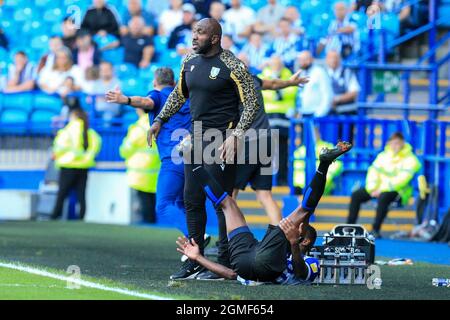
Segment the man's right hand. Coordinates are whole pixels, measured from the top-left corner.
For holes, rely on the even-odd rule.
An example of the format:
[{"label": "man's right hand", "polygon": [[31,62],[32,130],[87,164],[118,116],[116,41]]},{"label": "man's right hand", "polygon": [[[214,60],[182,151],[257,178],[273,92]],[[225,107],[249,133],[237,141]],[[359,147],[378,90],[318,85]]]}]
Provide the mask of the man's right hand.
[{"label": "man's right hand", "polygon": [[198,245],[192,237],[191,241],[189,241],[186,237],[178,237],[178,240],[176,241],[177,247],[178,245],[177,251],[184,255],[186,255],[190,260],[195,261],[199,258],[200,254],[199,246]]},{"label": "man's right hand", "polygon": [[149,147],[152,147],[153,140],[153,136],[156,139],[159,134],[161,127],[161,123],[158,121],[154,121],[148,132],[147,139],[147,140]]},{"label": "man's right hand", "polygon": [[107,92],[106,95],[106,101],[109,103],[127,104],[128,100],[126,96],[122,94],[122,93],[119,87],[117,85],[116,88],[113,90]]}]

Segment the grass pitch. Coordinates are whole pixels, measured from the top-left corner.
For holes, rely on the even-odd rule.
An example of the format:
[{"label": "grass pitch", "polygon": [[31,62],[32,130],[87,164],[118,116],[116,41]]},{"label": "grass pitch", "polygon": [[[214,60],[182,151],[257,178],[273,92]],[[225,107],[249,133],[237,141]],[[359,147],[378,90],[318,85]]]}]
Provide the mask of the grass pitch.
[{"label": "grass pitch", "polygon": [[[101,284],[177,299],[281,299],[371,299],[450,299],[450,289],[441,287],[437,288],[431,285],[431,279],[435,277],[450,278],[450,267],[423,263],[417,263],[411,266],[381,266],[382,288],[378,290],[370,290],[363,286],[275,286],[245,287],[234,281],[218,281],[214,282],[190,281],[169,282],[168,278],[180,265],[179,255],[175,250],[175,240],[178,234],[175,230],[129,226],[113,226],[89,224],[78,222],[9,222],[0,224],[0,261],[5,262],[15,262],[43,268],[67,275],[66,271],[69,266],[74,265],[80,267],[82,278]],[[0,267],[0,299],[137,299],[132,296],[99,290],[93,288],[67,289],[64,281],[49,278]]]}]

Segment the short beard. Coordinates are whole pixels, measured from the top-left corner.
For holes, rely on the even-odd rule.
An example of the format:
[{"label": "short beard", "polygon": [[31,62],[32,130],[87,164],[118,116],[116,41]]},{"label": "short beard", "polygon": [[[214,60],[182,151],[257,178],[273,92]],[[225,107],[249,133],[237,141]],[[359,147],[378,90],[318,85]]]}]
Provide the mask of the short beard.
[{"label": "short beard", "polygon": [[211,39],[208,39],[203,46],[199,46],[197,50],[196,51],[197,54],[205,54],[209,52],[212,48],[213,47]]}]

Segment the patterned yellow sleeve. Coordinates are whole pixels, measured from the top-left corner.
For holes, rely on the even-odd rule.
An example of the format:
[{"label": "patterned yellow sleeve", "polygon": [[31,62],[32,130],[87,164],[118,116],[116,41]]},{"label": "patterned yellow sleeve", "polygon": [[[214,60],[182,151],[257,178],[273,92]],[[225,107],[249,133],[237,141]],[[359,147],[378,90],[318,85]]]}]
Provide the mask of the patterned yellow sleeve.
[{"label": "patterned yellow sleeve", "polygon": [[256,116],[257,112],[260,107],[257,99],[255,87],[253,79],[246,66],[228,50],[224,50],[220,57],[221,59],[230,70],[231,74],[230,76],[236,85],[239,93],[240,99],[243,105],[243,111],[240,119],[233,133],[235,135],[239,137],[243,136],[246,130],[250,128]]},{"label": "patterned yellow sleeve", "polygon": [[187,87],[186,89],[184,74],[184,67],[186,63],[193,58],[197,56],[197,54],[189,54],[183,62],[182,67],[180,73],[178,82],[176,86],[169,96],[164,106],[154,121],[167,122],[170,117],[174,115],[182,107],[186,100],[188,96]]}]

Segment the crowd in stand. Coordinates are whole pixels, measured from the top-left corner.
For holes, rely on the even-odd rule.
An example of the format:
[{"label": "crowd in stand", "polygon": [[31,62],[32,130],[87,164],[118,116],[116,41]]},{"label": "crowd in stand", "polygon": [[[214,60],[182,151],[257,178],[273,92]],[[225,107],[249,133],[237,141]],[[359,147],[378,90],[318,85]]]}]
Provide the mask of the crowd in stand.
[{"label": "crowd in stand", "polygon": [[[175,49],[180,58],[191,52],[192,25],[202,17],[213,17],[221,23],[223,30],[223,47],[230,50],[241,58],[247,60],[252,73],[280,77],[283,73],[287,76],[301,68],[311,80],[297,95],[295,101],[296,109],[303,114],[321,116],[344,109],[337,107],[350,104],[355,100],[359,87],[355,75],[349,70],[341,68],[341,60],[357,53],[360,44],[357,26],[350,17],[355,10],[364,10],[375,4],[382,10],[398,12],[400,21],[408,21],[410,10],[408,6],[402,8],[403,1],[390,0],[382,1],[355,1],[349,5],[347,1],[337,1],[333,6],[334,17],[330,22],[327,35],[312,46],[303,24],[301,14],[296,6],[283,6],[276,0],[267,0],[267,4],[257,11],[250,7],[243,5],[242,0],[219,1],[215,0],[198,0],[190,1],[176,0],[165,1],[147,0],[145,8],[140,0],[129,0],[125,11],[120,17],[115,8],[104,0],[92,0],[92,6],[85,12],[80,26],[75,26],[75,21],[67,16],[61,23],[62,34],[50,37],[48,51],[36,65],[30,61],[24,51],[16,52],[3,87],[3,92],[22,92],[37,88],[50,94],[58,94],[69,108],[78,102],[66,99],[71,93],[79,91],[89,94],[102,94],[107,90],[120,85],[120,81],[114,74],[114,66],[104,61],[103,55],[108,51],[123,47],[123,62],[145,70],[154,62],[156,57],[154,36],[167,38],[167,49]],[[118,107],[97,101],[98,111],[105,113],[104,118],[108,119],[118,115]],[[8,47],[7,37],[0,31],[0,46]],[[320,66],[314,62],[314,57],[326,58],[326,65]],[[285,110],[283,117],[292,115],[292,110]],[[285,99],[281,90],[276,99]],[[354,112],[351,107],[344,112]]]}]

